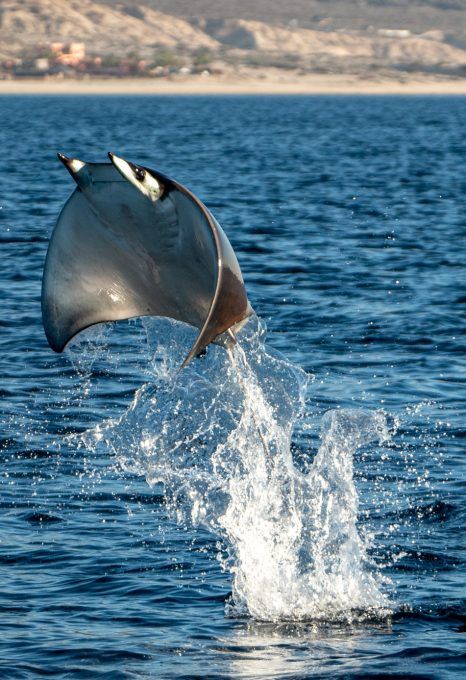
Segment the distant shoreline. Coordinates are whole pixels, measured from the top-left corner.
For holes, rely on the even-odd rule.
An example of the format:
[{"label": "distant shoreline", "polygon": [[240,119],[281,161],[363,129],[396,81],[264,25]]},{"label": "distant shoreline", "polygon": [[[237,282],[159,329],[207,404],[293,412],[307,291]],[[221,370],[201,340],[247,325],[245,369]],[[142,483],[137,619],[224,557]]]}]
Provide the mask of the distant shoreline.
[{"label": "distant shoreline", "polygon": [[435,78],[413,77],[405,80],[383,79],[361,79],[356,76],[313,74],[294,77],[290,74],[280,75],[276,72],[263,78],[246,77],[191,76],[185,79],[148,78],[100,79],[46,79],[42,80],[30,79],[4,80],[0,82],[0,95],[189,95],[322,95],[326,94],[359,95],[466,95],[466,79],[452,80]]}]

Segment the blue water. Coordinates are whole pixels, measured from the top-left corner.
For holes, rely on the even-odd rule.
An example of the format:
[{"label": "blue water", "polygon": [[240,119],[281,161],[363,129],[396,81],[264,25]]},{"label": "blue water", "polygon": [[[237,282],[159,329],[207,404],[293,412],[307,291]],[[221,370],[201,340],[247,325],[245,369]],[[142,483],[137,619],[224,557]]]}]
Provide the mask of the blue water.
[{"label": "blue water", "polygon": [[[459,678],[465,675],[464,405],[465,393],[466,106],[463,98],[341,97],[263,98],[10,97],[0,99],[0,285],[2,305],[0,316],[0,454],[0,676],[7,678],[51,677],[82,678]],[[280,463],[276,494],[286,500],[292,489],[295,514],[281,506],[269,524],[263,522],[271,508],[252,504],[260,481],[243,467],[253,447],[246,427],[234,447],[215,448],[240,417],[242,405],[224,366],[226,354],[213,348],[170,390],[159,367],[186,345],[183,331],[162,324],[122,322],[61,355],[51,353],[41,327],[40,296],[41,274],[49,236],[60,209],[72,189],[72,180],[54,156],[56,150],[88,160],[103,160],[108,150],[171,175],[199,194],[221,222],[238,254],[252,305],[268,328],[266,346],[287,359],[267,359],[251,406],[270,440],[276,442],[296,418],[292,443],[269,451]],[[321,555],[322,593],[317,597],[316,582],[298,582],[318,561],[312,548],[330,514],[315,515],[317,487],[328,504],[328,478],[338,511],[326,528],[338,526],[354,561],[346,574],[326,546]],[[301,540],[297,572],[289,569],[288,554],[275,553],[297,516],[309,532]],[[207,430],[194,405],[201,399],[218,399],[222,428]],[[265,568],[248,567],[247,559],[259,539],[272,551]],[[189,449],[173,452],[167,438],[156,448],[162,425],[171,437],[195,435]],[[237,475],[248,482],[248,503],[234,506],[231,486]],[[268,357],[253,328],[245,340],[246,355]],[[386,422],[384,436],[369,436],[376,419]],[[277,410],[259,407],[262,393]],[[205,492],[211,477],[225,485]],[[244,539],[251,526],[255,534],[244,550]],[[174,418],[173,395],[180,399]]]}]

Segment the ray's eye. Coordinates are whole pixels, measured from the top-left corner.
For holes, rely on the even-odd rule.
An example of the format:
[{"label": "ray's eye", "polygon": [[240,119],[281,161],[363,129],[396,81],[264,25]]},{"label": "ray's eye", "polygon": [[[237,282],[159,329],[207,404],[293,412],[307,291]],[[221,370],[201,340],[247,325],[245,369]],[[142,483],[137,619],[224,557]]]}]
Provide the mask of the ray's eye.
[{"label": "ray's eye", "polygon": [[144,169],[139,168],[135,168],[134,171],[135,175],[137,180],[142,182],[144,180],[146,173]]}]

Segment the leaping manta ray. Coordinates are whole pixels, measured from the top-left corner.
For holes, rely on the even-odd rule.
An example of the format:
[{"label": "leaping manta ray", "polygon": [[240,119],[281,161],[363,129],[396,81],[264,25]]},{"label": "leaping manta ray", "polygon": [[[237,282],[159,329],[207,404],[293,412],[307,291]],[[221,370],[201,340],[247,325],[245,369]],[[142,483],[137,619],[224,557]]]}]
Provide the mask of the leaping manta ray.
[{"label": "leaping manta ray", "polygon": [[169,317],[189,324],[199,329],[199,333],[182,366],[186,365],[213,341],[231,350],[236,333],[253,312],[249,303],[237,258],[222,228],[201,201],[184,186],[156,171],[132,163],[109,153],[110,163],[88,163],[57,154],[78,185],[61,212],[49,243],[42,284],[42,311],[45,333],[52,349],[60,353],[72,338],[85,328],[98,323],[149,315]]}]

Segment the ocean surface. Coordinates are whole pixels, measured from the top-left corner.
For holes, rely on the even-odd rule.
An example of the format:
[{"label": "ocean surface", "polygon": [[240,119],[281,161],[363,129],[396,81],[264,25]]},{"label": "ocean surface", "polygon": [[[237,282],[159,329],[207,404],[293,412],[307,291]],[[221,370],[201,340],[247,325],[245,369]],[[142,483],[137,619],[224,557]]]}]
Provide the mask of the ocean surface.
[{"label": "ocean surface", "polygon": [[[449,679],[466,677],[465,539],[466,345],[466,100],[459,97],[5,97],[0,99],[0,456],[0,677],[5,678],[373,678]],[[62,356],[49,350],[41,324],[41,277],[48,241],[59,211],[73,189],[73,181],[55,156],[57,151],[86,160],[104,161],[108,150],[171,175],[192,189],[216,215],[236,250],[256,317],[242,332],[233,367],[222,348],[212,347],[176,378],[176,370],[195,336],[187,326],[166,320],[144,319],[105,325],[84,333]]]}]

